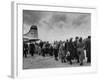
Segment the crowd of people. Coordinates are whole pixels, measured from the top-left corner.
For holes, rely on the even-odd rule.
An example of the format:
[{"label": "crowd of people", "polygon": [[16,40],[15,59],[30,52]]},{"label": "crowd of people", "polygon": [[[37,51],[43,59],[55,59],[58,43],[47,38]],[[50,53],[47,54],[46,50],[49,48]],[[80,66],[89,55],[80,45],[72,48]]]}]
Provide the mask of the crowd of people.
[{"label": "crowd of people", "polygon": [[32,56],[36,55],[34,54],[45,57],[47,56],[51,56],[54,57],[55,60],[58,61],[60,60],[62,63],[66,63],[67,62],[72,65],[73,64],[72,60],[76,60],[78,64],[79,62],[81,66],[82,65],[84,64],[83,61],[85,58],[84,50],[85,52],[86,50],[87,63],[91,63],[91,36],[86,37],[88,38],[82,39],[82,37],[78,38],[80,37],[76,37],[74,41],[73,38],[68,39],[65,41],[55,41],[52,43],[51,43],[48,41],[44,41],[40,40],[40,42],[36,43],[38,42],[24,42],[23,45],[23,57],[27,58],[27,55],[30,54]]}]

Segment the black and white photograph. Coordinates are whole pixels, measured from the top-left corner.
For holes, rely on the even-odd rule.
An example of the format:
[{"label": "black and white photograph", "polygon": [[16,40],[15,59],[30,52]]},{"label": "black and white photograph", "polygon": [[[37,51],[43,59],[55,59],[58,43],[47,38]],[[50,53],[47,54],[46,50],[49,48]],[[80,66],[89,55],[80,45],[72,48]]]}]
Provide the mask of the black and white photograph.
[{"label": "black and white photograph", "polygon": [[25,9],[24,11],[23,9],[23,24],[22,28],[23,34],[22,32],[23,44],[23,69],[25,70],[30,69],[34,69],[53,68],[59,68],[76,67],[91,66],[91,13],[73,12],[56,11],[30,10]]}]

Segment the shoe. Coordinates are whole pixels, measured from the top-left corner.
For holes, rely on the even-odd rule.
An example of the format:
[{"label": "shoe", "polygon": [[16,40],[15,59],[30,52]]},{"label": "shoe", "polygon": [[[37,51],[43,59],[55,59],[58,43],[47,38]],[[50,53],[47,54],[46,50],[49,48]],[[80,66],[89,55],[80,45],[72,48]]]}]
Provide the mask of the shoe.
[{"label": "shoe", "polygon": [[72,62],[69,63],[72,65]]},{"label": "shoe", "polygon": [[80,63],[80,66],[84,65],[82,64],[84,63]]}]

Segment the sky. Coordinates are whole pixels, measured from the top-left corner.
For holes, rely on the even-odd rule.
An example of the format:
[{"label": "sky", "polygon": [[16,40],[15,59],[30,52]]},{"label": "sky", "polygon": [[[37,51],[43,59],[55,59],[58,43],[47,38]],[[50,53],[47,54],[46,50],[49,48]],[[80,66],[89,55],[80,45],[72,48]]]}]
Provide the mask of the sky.
[{"label": "sky", "polygon": [[62,40],[64,40],[68,39],[72,37],[75,38],[77,36],[84,38],[85,38],[90,35],[91,35],[91,14],[89,13],[82,13],[68,12],[64,12],[48,11],[41,11],[27,10],[23,10],[23,31],[24,33],[22,34],[26,34],[29,30],[32,25],[37,25],[38,29],[38,35],[39,39],[46,41]]}]

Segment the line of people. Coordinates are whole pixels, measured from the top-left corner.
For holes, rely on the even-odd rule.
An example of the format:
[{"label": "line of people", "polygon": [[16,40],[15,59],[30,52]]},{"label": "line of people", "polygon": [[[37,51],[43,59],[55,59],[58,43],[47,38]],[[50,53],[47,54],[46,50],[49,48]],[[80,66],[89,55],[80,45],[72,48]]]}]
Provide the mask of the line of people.
[{"label": "line of people", "polygon": [[83,61],[85,58],[84,50],[86,50],[87,63],[90,63],[91,61],[91,38],[92,37],[88,36],[89,37],[83,40],[81,36],[80,38],[78,37],[77,36],[73,42],[73,38],[68,39],[70,40],[62,41],[54,41],[54,43],[49,43],[49,41],[41,41],[38,43],[34,42],[30,42],[29,44],[24,42],[23,45],[23,56],[26,57],[27,57],[27,54],[31,54],[29,55],[34,56],[34,54],[36,54],[40,55],[44,57],[49,56],[53,56],[56,61],[61,60],[62,63],[70,62],[68,63],[72,64],[72,60],[74,59],[78,61],[76,62],[81,64],[79,65],[83,65]]}]

